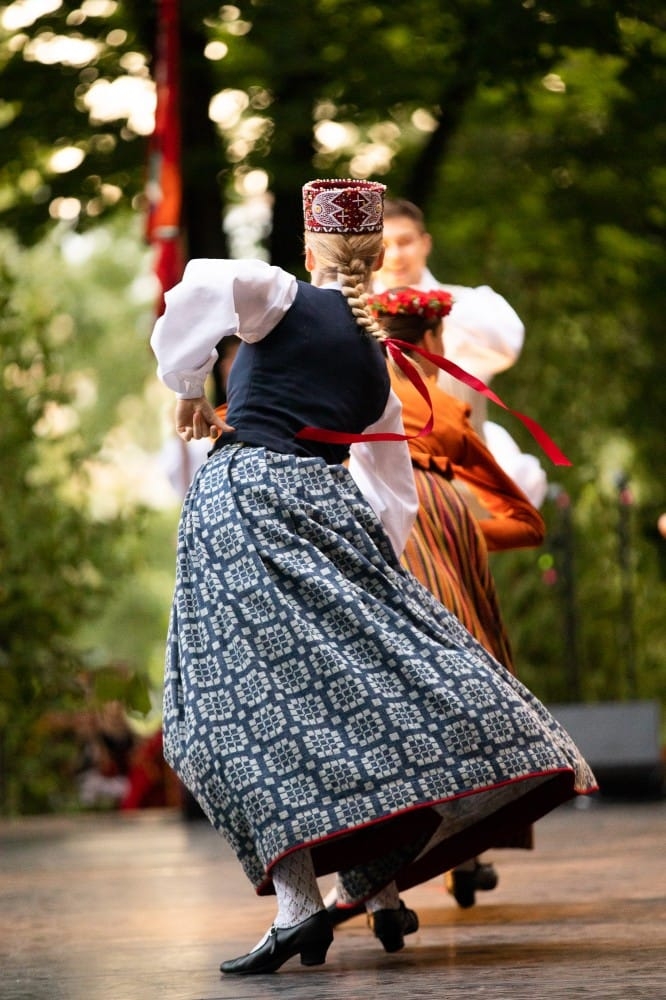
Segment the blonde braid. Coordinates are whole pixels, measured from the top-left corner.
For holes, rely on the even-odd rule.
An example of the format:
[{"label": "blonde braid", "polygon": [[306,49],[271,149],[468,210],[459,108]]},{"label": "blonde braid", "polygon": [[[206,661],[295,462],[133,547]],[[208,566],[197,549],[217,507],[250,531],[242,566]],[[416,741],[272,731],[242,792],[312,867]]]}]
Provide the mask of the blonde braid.
[{"label": "blonde braid", "polygon": [[359,327],[365,332],[380,341],[385,341],[386,335],[367,306],[368,288],[373,266],[381,250],[383,235],[375,233],[366,235],[314,234],[306,231],[305,237],[306,245],[310,247],[315,255],[322,275],[333,273],[337,276],[343,294]]},{"label": "blonde braid", "polygon": [[369,309],[367,305],[368,294],[367,289],[370,279],[371,271],[371,264],[359,258],[352,257],[348,264],[339,266],[338,271],[338,279],[341,285],[342,292],[348,303],[357,323],[365,332],[382,342],[386,339],[386,335]]}]

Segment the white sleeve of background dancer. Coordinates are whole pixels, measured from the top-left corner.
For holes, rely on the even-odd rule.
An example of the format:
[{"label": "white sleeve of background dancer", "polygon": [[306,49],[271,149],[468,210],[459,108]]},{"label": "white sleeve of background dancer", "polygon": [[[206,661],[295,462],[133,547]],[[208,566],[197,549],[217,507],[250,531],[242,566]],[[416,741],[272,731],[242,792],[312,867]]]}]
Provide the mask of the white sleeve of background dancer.
[{"label": "white sleeve of background dancer", "polygon": [[[349,471],[361,491],[374,510],[389,537],[398,557],[402,554],[418,511],[418,500],[407,442],[389,442],[357,442],[350,447]],[[401,402],[391,389],[384,413],[376,423],[365,429],[366,433],[390,432],[404,434]]]},{"label": "white sleeve of background dancer", "polygon": [[193,398],[203,395],[205,380],[217,360],[216,344],[226,336],[235,335],[249,342],[259,341],[274,328],[293,303],[298,288],[295,277],[279,268],[258,260],[195,259],[188,263],[180,283],[165,294],[166,312],[156,321],[151,338],[151,346],[158,360],[158,378],[182,398]]},{"label": "white sleeve of background dancer", "polygon": [[488,286],[469,288],[457,286],[444,286],[454,296],[454,306],[444,322],[445,357],[484,381],[489,381],[494,375],[511,367],[517,360],[522,348],[524,339],[524,325],[515,311],[505,299]]}]

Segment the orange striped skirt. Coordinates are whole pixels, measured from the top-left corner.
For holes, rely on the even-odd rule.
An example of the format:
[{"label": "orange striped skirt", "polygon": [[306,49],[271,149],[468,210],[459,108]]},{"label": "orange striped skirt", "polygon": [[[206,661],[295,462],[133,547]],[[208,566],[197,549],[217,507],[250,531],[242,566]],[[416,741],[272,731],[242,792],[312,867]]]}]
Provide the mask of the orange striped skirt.
[{"label": "orange striped skirt", "polygon": [[419,499],[419,511],[402,559],[403,565],[446,607],[458,618],[472,635],[506,668],[515,673],[510,643],[502,620],[494,582],[489,567],[486,543],[477,521],[451,482],[440,474],[414,467],[415,481]]}]

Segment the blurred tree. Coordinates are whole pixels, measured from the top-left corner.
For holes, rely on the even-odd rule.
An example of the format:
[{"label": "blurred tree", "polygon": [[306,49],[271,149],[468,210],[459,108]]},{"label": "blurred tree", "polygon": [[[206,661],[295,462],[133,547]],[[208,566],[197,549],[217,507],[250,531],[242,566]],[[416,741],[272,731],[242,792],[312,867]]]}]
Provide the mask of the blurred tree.
[{"label": "blurred tree", "polygon": [[[33,242],[58,220],[75,222],[80,231],[93,227],[118,210],[143,209],[146,177],[147,137],[153,129],[154,85],[150,72],[156,40],[156,3],[124,3],[113,0],[86,0],[82,3],[53,0],[37,0],[28,4],[16,2],[0,9],[0,74],[2,81],[0,124],[3,140],[3,162],[0,168],[0,217],[25,243]],[[184,169],[187,186],[185,213],[191,254],[195,256],[220,254],[226,248],[221,224],[222,192],[218,182],[220,148],[207,108],[215,87],[210,71],[212,63],[201,55],[206,41],[205,13],[217,12],[217,5],[193,1],[182,21],[183,63],[182,81]]]},{"label": "blurred tree", "polygon": [[[298,227],[301,183],[310,176],[371,176],[385,180],[391,191],[422,203],[435,239],[434,274],[460,284],[488,283],[506,295],[527,324],[527,341],[519,364],[496,380],[498,393],[542,422],[574,461],[574,468],[558,475],[571,498],[583,697],[624,696],[616,632],[620,604],[612,479],[619,467],[630,471],[639,509],[663,508],[666,449],[662,428],[666,397],[661,327],[666,295],[664,268],[664,9],[654,0],[562,0],[557,5],[538,0],[463,0],[459,3],[360,4],[345,0],[295,0],[287,9],[275,0],[250,0],[221,6],[208,0],[181,0],[183,59],[184,218],[188,257],[225,254],[224,209],[272,199],[266,251],[273,261],[300,273],[302,255]],[[65,222],[80,234],[95,230],[120,209],[143,210],[146,150],[152,115],[156,4],[125,0],[36,0],[0,8],[0,127],[4,154],[0,172],[0,218],[27,245]],[[541,584],[540,554],[505,555],[495,561],[505,612],[527,680],[539,694],[559,699],[571,694],[558,588]],[[665,594],[657,563],[638,541],[634,554],[639,692],[664,698],[666,625],[659,613]],[[85,444],[92,450],[109,441],[107,417],[130,388],[144,363],[118,338],[117,378],[101,379],[96,389],[106,405],[87,415]],[[118,321],[118,289],[127,275],[101,264],[88,276],[103,298],[107,319],[83,296],[77,328],[106,333]],[[117,627],[133,606],[129,597],[123,612],[117,603],[108,616],[108,633],[131,647],[131,632]],[[90,341],[72,365],[93,376],[99,358]],[[162,529],[152,519],[143,537],[149,549]],[[513,422],[509,428],[527,451],[533,441]],[[545,505],[552,535],[558,532],[557,510]]]},{"label": "blurred tree", "polygon": [[[503,105],[526,111],[534,84],[551,75],[567,53],[588,52],[619,60],[635,93],[648,89],[660,61],[659,42],[663,15],[656,3],[627,0],[623,3],[562,1],[554,8],[537,0],[507,6],[499,0],[471,0],[444,6],[434,0],[417,0],[410,4],[360,4],[347,0],[293,0],[287,17],[282,4],[261,0],[221,6],[208,0],[182,2],[185,211],[190,255],[199,256],[216,235],[202,220],[219,218],[220,188],[211,182],[219,176],[224,198],[235,198],[254,169],[266,169],[269,189],[275,200],[271,244],[271,259],[293,269],[300,266],[301,250],[293,222],[300,212],[299,189],[312,170],[386,177],[394,188],[428,208],[438,195],[438,173],[479,94],[492,88]],[[3,82],[2,123],[6,162],[0,177],[7,224],[33,239],[48,214],[76,213],[80,225],[90,224],[115,206],[141,199],[146,137],[151,129],[151,61],[155,43],[157,3],[45,0],[41,3],[11,4],[3,11],[0,53]],[[643,133],[648,133],[659,104],[643,106]],[[212,113],[224,144],[218,143],[207,112],[213,97]]]},{"label": "blurred tree", "polygon": [[[3,569],[0,590],[0,813],[30,812],[63,806],[71,787],[73,746],[54,735],[45,721],[54,711],[81,712],[113,697],[141,715],[150,711],[149,674],[160,677],[170,578],[174,514],[165,480],[160,494],[159,468],[149,459],[159,440],[153,400],[149,411],[141,400],[147,376],[153,386],[153,367],[137,317],[146,315],[145,298],[127,296],[145,251],[119,225],[112,231],[107,230],[66,251],[81,258],[67,260],[59,233],[29,250],[20,248],[8,234],[0,234],[0,365],[4,390],[0,398],[0,437],[4,459],[0,471],[0,561]],[[155,548],[146,567],[146,542]]]}]

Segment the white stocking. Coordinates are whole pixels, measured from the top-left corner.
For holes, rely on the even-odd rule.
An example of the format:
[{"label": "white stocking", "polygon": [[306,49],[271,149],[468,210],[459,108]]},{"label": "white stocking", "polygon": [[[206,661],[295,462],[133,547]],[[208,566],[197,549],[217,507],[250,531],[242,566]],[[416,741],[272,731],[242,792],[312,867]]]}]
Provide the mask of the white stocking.
[{"label": "white stocking", "polygon": [[324,906],[327,907],[337,902],[338,896],[338,892],[337,885],[334,885],[327,893],[323,898]]},{"label": "white stocking", "polygon": [[373,912],[384,909],[398,910],[400,907],[400,902],[398,890],[395,882],[391,882],[378,893],[365,901],[366,912]]},{"label": "white stocking", "polygon": [[278,905],[278,912],[274,922],[275,927],[287,928],[295,926],[322,909],[323,903],[315,875],[310,850],[303,848],[288,855],[277,862],[271,870],[271,874],[276,893]]}]

